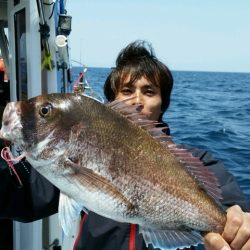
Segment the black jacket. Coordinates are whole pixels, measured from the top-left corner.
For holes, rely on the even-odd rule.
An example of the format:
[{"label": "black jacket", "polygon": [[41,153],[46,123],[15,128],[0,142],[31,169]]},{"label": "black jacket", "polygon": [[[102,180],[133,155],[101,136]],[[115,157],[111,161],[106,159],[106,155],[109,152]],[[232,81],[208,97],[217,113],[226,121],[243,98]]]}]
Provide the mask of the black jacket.
[{"label": "black jacket", "polygon": [[[30,222],[48,216],[57,212],[59,196],[59,190],[52,185],[26,162],[24,163],[26,167],[25,169],[22,163],[16,164],[16,169],[20,175],[24,185],[22,188],[19,188],[15,176],[11,176],[7,164],[2,161],[0,163],[0,191],[1,195],[0,206],[0,218],[8,218],[23,222]],[[125,223],[119,223],[90,212],[87,216],[83,214],[80,231],[75,243],[74,250],[107,250],[118,249],[123,250],[127,249],[132,250],[132,249],[141,250],[147,249],[141,235],[138,232],[138,227],[134,225],[130,225]],[[209,152],[196,149],[192,149],[193,154],[201,159],[208,168],[215,173],[218,178],[221,185],[223,198],[223,204],[227,207],[237,204],[245,211],[250,211],[250,204],[242,193],[233,176],[225,170],[223,163],[214,159]]]}]

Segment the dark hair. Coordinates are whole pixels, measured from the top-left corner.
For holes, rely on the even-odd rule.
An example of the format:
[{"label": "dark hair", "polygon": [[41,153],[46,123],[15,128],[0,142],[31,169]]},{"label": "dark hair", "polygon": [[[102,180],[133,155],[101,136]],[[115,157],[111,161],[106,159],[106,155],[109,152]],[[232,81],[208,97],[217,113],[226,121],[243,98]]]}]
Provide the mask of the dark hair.
[{"label": "dark hair", "polygon": [[[116,62],[116,66],[111,72],[107,78],[104,85],[104,93],[108,101],[114,101],[120,88],[123,84],[127,77],[130,76],[130,80],[132,83],[138,80],[142,77],[144,77],[152,83],[160,87],[161,91],[162,104],[161,108],[163,113],[165,112],[169,105],[170,101],[170,97],[173,85],[173,78],[171,73],[167,66],[157,59],[155,55],[151,45],[145,41],[137,40],[126,47],[120,52],[117,58]],[[162,117],[161,115],[160,121]]]}]

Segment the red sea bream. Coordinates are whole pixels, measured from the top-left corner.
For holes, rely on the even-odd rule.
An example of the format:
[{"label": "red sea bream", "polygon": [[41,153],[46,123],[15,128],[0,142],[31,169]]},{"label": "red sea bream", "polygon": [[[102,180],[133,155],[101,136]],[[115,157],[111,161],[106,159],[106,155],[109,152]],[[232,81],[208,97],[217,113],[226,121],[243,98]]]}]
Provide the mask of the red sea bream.
[{"label": "red sea bream", "polygon": [[174,249],[202,243],[202,234],[208,232],[222,232],[226,218],[225,213],[220,205],[220,191],[217,180],[200,161],[185,149],[174,144],[170,136],[165,135],[161,128],[155,127],[155,123],[146,119],[145,115],[139,113],[135,107],[128,106],[123,102],[115,102],[108,105],[104,105],[86,96],[73,94],[50,94],[33,98],[26,101],[9,103],[5,108],[0,136],[5,139],[11,141],[18,146],[25,152],[27,160],[43,175],[61,190],[59,209],[59,215],[63,228],[67,232],[71,221],[81,209],[90,210],[98,214],[117,221],[138,224],[146,244],[152,244],[155,248],[166,249]]}]

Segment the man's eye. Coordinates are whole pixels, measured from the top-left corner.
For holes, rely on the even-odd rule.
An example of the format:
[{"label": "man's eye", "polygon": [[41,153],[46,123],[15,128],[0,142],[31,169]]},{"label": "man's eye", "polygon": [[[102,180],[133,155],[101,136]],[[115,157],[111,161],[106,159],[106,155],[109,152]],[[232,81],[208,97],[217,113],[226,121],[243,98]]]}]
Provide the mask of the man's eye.
[{"label": "man's eye", "polygon": [[132,94],[132,90],[127,88],[123,89],[121,90],[123,91],[121,91],[123,95],[131,95]]},{"label": "man's eye", "polygon": [[155,95],[155,91],[152,89],[147,89],[145,92],[146,95],[151,96]]}]

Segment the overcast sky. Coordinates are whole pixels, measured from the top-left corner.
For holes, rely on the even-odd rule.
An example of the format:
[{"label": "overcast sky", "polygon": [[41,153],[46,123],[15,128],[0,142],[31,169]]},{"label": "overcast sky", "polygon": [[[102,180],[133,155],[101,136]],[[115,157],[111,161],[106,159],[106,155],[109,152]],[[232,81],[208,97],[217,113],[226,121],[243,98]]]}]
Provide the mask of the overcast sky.
[{"label": "overcast sky", "polygon": [[68,0],[66,7],[68,14],[72,16],[72,31],[70,35],[69,43],[71,48],[71,56],[73,60],[80,61],[88,66],[103,67],[109,67],[114,66],[116,57],[120,50],[129,43],[137,39],[143,39],[151,42],[157,56],[173,70],[223,71],[228,72],[250,72],[250,0],[129,0]]}]

